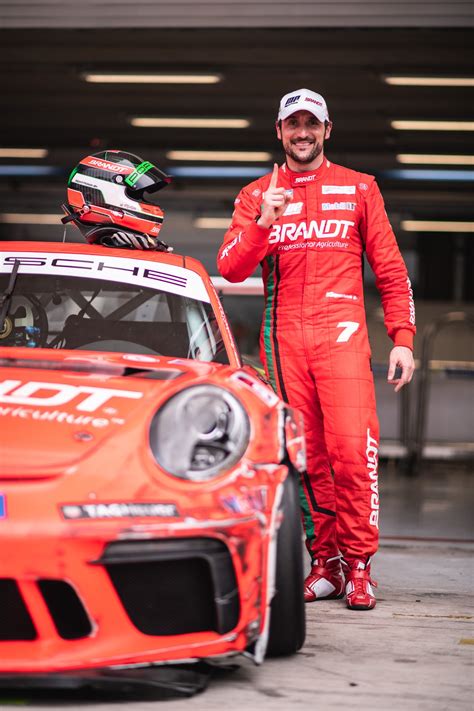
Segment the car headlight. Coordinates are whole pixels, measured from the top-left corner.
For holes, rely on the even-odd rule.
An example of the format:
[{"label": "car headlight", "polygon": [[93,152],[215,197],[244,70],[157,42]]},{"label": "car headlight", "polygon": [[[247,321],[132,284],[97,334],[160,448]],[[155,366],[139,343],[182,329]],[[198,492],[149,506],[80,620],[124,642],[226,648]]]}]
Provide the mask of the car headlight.
[{"label": "car headlight", "polygon": [[199,385],[187,388],[170,398],[154,416],[150,431],[150,445],[158,464],[169,473],[177,477],[194,481],[204,481],[215,477],[238,462],[248,446],[250,429],[248,417],[240,402],[229,392],[217,386]]}]

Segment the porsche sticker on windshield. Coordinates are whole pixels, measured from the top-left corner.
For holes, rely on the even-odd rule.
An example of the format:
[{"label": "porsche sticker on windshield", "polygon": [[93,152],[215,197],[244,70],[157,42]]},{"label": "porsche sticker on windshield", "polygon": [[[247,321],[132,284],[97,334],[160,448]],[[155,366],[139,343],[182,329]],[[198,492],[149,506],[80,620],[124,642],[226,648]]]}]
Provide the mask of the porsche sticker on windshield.
[{"label": "porsche sticker on windshield", "polygon": [[69,504],[61,506],[61,511],[64,518],[69,520],[92,519],[131,518],[154,517],[177,517],[179,514],[175,504],[167,503],[137,502],[106,502],[108,503],[82,504]]},{"label": "porsche sticker on windshield", "polygon": [[20,263],[20,274],[57,275],[83,278],[87,277],[136,285],[185,296],[209,303],[210,299],[203,281],[197,273],[179,266],[163,262],[131,258],[130,253],[123,257],[113,257],[98,255],[64,254],[32,252],[3,252],[1,257],[0,272],[10,272],[16,260]]}]

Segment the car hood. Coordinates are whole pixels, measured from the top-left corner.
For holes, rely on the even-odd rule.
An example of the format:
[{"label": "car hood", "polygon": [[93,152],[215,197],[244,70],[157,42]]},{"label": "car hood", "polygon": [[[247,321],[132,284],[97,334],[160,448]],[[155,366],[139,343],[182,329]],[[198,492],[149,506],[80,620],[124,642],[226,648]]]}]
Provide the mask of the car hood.
[{"label": "car hood", "polygon": [[212,375],[224,366],[181,359],[121,354],[89,354],[83,351],[79,357],[74,351],[57,352],[44,349],[0,348],[0,478],[7,479],[55,477],[73,472],[81,460],[115,436],[127,437],[131,443],[143,441],[143,433],[160,404],[181,387]]}]

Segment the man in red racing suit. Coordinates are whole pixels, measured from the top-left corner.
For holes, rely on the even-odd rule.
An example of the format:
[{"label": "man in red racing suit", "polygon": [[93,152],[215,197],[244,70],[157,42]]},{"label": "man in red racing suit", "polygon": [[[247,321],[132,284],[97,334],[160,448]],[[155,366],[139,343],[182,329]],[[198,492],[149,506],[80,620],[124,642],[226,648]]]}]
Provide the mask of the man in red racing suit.
[{"label": "man in red racing suit", "polygon": [[[305,582],[305,601],[342,597],[345,588],[347,606],[352,609],[372,609],[376,604],[370,577],[370,559],[378,547],[379,502],[377,472],[379,432],[364,305],[362,263],[365,250],[380,292],[388,334],[395,344],[390,355],[388,378],[398,390],[413,378],[414,306],[409,278],[374,177],[333,164],[323,154],[324,139],[329,137],[332,127],[323,97],[303,88],[286,95],[281,102],[276,129],[286,154],[286,164],[242,189],[235,202],[235,212],[216,260],[220,274],[233,283],[246,279],[261,263],[265,292],[265,307],[260,338],[261,356],[267,376],[280,396],[304,415],[307,444],[307,471],[301,480],[301,501],[307,548],[312,560],[312,569]],[[403,370],[400,378],[394,378],[397,365]]]}]

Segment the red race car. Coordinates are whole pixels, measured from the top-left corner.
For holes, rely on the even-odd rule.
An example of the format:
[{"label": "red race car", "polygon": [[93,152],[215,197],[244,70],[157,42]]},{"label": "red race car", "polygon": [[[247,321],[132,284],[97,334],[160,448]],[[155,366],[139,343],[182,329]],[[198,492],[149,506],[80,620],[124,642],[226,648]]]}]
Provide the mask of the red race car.
[{"label": "red race car", "polygon": [[0,252],[0,681],[56,679],[62,675],[153,667],[157,664],[249,655],[259,664],[266,655],[290,655],[302,647],[305,634],[298,479],[306,464],[302,422],[249,365],[243,365],[217,294],[202,265],[194,259],[169,253],[136,251],[77,244],[2,242]]}]

